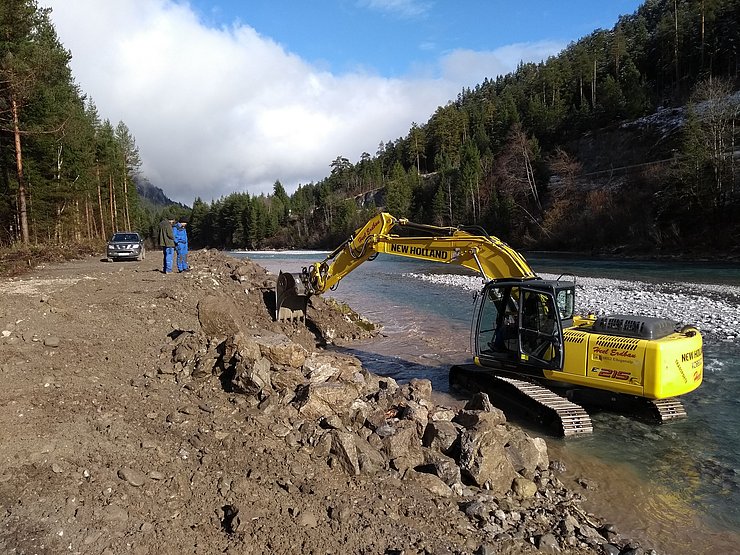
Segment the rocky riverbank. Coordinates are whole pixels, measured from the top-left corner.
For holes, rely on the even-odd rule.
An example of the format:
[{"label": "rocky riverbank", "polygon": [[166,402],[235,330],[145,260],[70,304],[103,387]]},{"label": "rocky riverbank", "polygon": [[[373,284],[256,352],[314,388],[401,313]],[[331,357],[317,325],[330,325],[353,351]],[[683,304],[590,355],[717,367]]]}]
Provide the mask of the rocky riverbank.
[{"label": "rocky riverbank", "polygon": [[3,506],[0,548],[7,553],[496,553],[643,553],[647,550],[583,508],[579,492],[561,482],[562,462],[550,460],[545,442],[511,425],[483,394],[474,396],[462,409],[436,404],[429,380],[414,380],[404,384],[367,372],[357,359],[323,350],[326,343],[343,344],[372,334],[321,299],[312,299],[307,324],[272,322],[270,307],[275,277],[248,260],[238,261],[210,250],[191,254],[192,273],[161,275],[154,255],[142,263],[104,263],[94,258],[41,268],[23,278],[0,280],[0,375],[5,386],[0,394],[0,497]]}]

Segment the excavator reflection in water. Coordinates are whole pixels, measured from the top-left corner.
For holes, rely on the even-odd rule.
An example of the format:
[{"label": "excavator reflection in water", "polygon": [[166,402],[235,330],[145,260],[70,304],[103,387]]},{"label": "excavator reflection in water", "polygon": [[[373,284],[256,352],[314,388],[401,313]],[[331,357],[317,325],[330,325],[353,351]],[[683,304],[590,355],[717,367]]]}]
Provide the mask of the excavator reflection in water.
[{"label": "excavator reflection in water", "polygon": [[471,331],[472,364],[455,365],[449,370],[452,385],[486,389],[497,404],[515,405],[544,425],[554,425],[565,437],[592,432],[590,417],[581,405],[596,405],[635,414],[647,411],[659,422],[687,416],[677,397],[699,388],[703,378],[702,336],[697,329],[667,319],[623,314],[605,316],[575,315],[575,276],[564,275],[553,281],[539,278],[519,253],[479,227],[440,227],[414,223],[380,212],[320,262],[304,268],[300,274],[279,273],[276,294],[276,320],[304,319],[309,297],[335,288],[342,278],[380,253],[467,267],[479,273],[486,282],[476,299]]}]

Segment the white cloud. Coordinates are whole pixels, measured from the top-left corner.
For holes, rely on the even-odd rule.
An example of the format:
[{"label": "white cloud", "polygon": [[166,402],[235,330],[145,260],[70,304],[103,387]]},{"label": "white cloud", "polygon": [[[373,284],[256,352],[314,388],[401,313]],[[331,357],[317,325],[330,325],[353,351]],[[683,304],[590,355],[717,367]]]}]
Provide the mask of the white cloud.
[{"label": "white cloud", "polygon": [[271,192],[274,181],[279,179],[290,193],[299,184],[319,180],[328,175],[330,162],[340,154],[356,162],[364,151],[374,154],[379,142],[406,135],[412,121],[425,122],[439,105],[443,105],[464,87],[480,82],[482,77],[510,71],[529,50],[520,45],[486,54],[466,51],[452,52],[441,61],[442,77],[421,79],[390,79],[364,73],[335,75],[309,64],[245,24],[216,30],[203,25],[188,7],[168,0],[41,0],[53,9],[52,20],[62,43],[72,52],[72,71],[83,92],[92,96],[102,118],[125,122],[136,139],[143,162],[142,173],[174,199],[189,205],[197,195],[208,201],[236,191]]},{"label": "white cloud", "polygon": [[364,5],[372,9],[395,14],[404,17],[416,17],[425,13],[430,8],[429,3],[419,0],[361,0],[360,5]]},{"label": "white cloud", "polygon": [[556,42],[545,41],[534,43],[520,43],[504,46],[491,51],[474,51],[461,49],[452,51],[444,56],[440,62],[443,74],[446,79],[472,85],[482,82],[485,78],[494,79],[500,75],[504,75],[514,70],[521,61],[528,61],[539,62],[561,51],[567,45]]}]

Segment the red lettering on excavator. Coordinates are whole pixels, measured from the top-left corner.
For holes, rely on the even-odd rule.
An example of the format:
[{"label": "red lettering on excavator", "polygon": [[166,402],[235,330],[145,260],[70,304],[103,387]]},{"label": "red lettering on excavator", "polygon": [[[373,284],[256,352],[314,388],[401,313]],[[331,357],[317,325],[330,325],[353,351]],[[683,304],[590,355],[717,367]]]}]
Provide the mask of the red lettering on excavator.
[{"label": "red lettering on excavator", "polygon": [[613,356],[628,358],[636,358],[636,354],[632,352],[624,350],[621,351],[616,349],[612,349],[611,354]]},{"label": "red lettering on excavator", "polygon": [[601,369],[598,374],[599,377],[610,378],[618,380],[629,380],[631,376],[630,372],[625,371],[621,371],[608,369]]},{"label": "red lettering on excavator", "polygon": [[352,241],[355,243],[356,247],[360,247],[366,238],[371,235],[374,230],[382,223],[381,220],[376,220],[370,227]]}]

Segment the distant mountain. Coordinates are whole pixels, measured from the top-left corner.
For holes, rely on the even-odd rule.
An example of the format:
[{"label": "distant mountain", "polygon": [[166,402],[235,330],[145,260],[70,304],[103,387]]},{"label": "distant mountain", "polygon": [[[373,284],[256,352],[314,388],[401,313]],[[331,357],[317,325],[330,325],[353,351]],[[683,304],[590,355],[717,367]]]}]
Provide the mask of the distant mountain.
[{"label": "distant mountain", "polygon": [[150,205],[156,208],[161,208],[174,205],[183,206],[183,205],[172,200],[167,196],[161,188],[154,186],[147,178],[140,178],[135,181],[137,191],[143,200],[145,205]]}]

